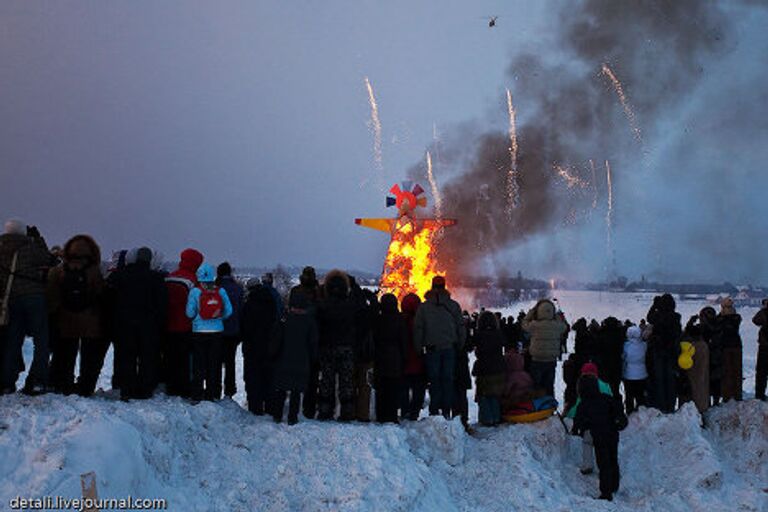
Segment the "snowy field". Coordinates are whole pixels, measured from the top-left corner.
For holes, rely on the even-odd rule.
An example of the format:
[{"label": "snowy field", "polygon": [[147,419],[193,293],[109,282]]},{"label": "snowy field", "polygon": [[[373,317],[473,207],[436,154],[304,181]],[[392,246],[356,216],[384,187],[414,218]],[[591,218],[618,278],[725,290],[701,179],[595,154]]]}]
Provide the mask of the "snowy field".
[{"label": "snowy field", "polygon": [[[239,406],[245,401],[241,388],[235,399],[192,406],[182,400],[159,395],[152,400],[121,403],[111,391],[100,391],[95,398],[14,395],[0,398],[0,510],[7,510],[13,497],[81,496],[80,474],[95,470],[100,498],[165,498],[171,511],[327,510],[402,511],[500,510],[550,511],[655,511],[768,511],[768,403],[747,400],[718,407],[701,417],[690,403],[675,415],[663,416],[647,408],[632,416],[619,444],[622,486],[613,503],[597,502],[597,475],[583,476],[579,473],[580,439],[567,436],[557,417],[531,425],[480,428],[470,437],[458,423],[432,417],[400,426],[324,423],[303,420],[293,428],[251,415]],[[556,292],[557,297],[570,322],[581,316],[602,318],[611,315],[636,321],[645,314],[653,297],[643,295],[587,292]],[[757,329],[750,324],[754,309],[743,309],[745,396],[752,396]],[[108,390],[112,366],[111,351],[98,386]],[[677,302],[684,321],[703,304]],[[31,343],[24,345],[28,362],[31,355]],[[533,305],[527,303],[510,309],[509,313]]]}]

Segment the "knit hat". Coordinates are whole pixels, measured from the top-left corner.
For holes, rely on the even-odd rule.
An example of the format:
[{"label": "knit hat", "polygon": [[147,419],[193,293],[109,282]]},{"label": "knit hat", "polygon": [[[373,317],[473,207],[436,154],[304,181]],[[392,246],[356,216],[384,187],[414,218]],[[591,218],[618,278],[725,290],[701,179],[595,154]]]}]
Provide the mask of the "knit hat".
[{"label": "knit hat", "polygon": [[444,276],[437,275],[432,278],[432,289],[445,289],[446,285],[446,280]]},{"label": "knit hat", "polygon": [[201,264],[196,273],[197,278],[199,282],[204,283],[211,283],[215,281],[216,275],[214,268],[208,263]]},{"label": "knit hat", "polygon": [[580,370],[581,375],[592,375],[596,377],[598,376],[598,368],[596,364],[591,362],[587,362],[589,363],[585,363],[581,368],[581,372]]}]

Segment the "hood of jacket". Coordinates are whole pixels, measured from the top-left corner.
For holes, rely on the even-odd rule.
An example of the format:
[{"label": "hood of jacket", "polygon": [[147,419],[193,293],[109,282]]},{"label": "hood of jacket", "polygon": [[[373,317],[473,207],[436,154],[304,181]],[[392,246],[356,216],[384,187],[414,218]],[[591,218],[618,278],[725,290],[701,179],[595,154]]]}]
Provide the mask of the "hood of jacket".
[{"label": "hood of jacket", "polygon": [[204,263],[199,266],[196,273],[196,276],[199,282],[203,283],[208,282],[214,282],[216,278],[216,273],[214,268],[210,264]]},{"label": "hood of jacket", "polygon": [[401,305],[401,309],[403,313],[410,315],[414,315],[418,309],[421,303],[420,299],[415,293],[410,293],[403,297]]},{"label": "hood of jacket", "polygon": [[627,331],[627,339],[631,341],[637,342],[641,341],[642,334],[642,330],[637,326],[630,326]]},{"label": "hood of jacket", "polygon": [[187,271],[195,274],[204,260],[202,253],[192,248],[187,248],[181,252],[180,256],[179,269]]},{"label": "hood of jacket", "polygon": [[540,301],[536,306],[535,317],[536,320],[554,320],[556,311],[554,304],[550,301],[545,299]]}]

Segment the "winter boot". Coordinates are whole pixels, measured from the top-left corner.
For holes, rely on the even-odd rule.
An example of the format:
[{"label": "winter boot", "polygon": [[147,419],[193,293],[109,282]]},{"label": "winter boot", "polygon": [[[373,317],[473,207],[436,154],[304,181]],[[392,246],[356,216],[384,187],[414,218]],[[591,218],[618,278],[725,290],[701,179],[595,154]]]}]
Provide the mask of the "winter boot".
[{"label": "winter boot", "polygon": [[355,420],[355,408],[353,403],[349,402],[343,402],[341,405],[339,421],[344,422],[349,422]]}]

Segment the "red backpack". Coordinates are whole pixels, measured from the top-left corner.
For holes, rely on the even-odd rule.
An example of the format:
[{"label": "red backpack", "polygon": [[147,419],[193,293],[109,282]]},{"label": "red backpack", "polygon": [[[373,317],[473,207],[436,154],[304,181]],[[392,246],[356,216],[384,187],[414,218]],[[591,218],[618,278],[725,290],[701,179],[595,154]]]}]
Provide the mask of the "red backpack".
[{"label": "red backpack", "polygon": [[221,318],[223,314],[224,306],[219,287],[215,287],[212,289],[206,289],[201,287],[201,294],[199,300],[199,315],[202,320],[212,320]]}]

